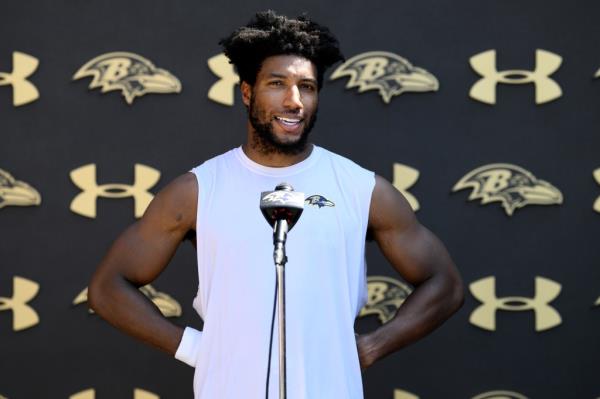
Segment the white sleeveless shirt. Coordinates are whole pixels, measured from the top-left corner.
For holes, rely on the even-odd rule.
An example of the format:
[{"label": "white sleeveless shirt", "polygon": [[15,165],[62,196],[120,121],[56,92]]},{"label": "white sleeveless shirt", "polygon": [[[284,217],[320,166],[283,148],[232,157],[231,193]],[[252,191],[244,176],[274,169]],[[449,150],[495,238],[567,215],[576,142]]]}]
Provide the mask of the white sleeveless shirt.
[{"label": "white sleeveless shirt", "polygon": [[[192,170],[198,179],[197,248],[199,287],[193,305],[204,321],[203,332],[187,327],[175,357],[195,366],[194,389],[196,399],[264,399],[265,392],[270,332],[276,277],[273,261],[272,229],[259,210],[260,192],[273,190],[278,183],[287,182],[306,197],[303,214],[288,235],[286,247],[288,262],[286,266],[287,394],[289,399],[314,399],[325,398],[348,399],[364,398],[353,326],[355,318],[366,301],[365,239],[371,195],[375,183],[374,174],[349,160],[314,145],[308,159],[288,167],[278,168],[266,167],[251,161],[240,147],[209,160]],[[278,333],[275,319],[270,373],[269,398],[278,399]]]}]

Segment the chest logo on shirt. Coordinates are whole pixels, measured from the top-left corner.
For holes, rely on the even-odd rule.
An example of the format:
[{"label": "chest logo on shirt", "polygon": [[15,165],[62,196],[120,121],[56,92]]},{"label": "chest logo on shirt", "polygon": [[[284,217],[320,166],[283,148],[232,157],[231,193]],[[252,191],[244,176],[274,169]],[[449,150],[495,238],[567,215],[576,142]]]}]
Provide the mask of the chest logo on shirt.
[{"label": "chest logo on shirt", "polygon": [[323,196],[321,195],[314,195],[310,196],[305,199],[305,204],[307,205],[311,205],[319,207],[317,208],[328,207],[334,207],[335,205],[334,203]]}]

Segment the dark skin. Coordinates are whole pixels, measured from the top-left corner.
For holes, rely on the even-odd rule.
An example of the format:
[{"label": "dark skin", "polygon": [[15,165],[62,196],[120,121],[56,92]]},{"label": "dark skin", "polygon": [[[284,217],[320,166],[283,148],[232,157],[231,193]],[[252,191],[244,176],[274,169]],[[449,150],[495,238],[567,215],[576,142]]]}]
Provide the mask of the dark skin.
[{"label": "dark skin", "polygon": [[[174,180],[158,193],[141,219],[124,231],[116,240],[98,267],[89,286],[89,305],[111,324],[134,337],[173,355],[181,340],[184,329],[166,320],[154,304],[136,289],[153,281],[166,267],[179,246],[196,226],[198,184],[194,174],[187,173]],[[423,337],[442,323],[461,306],[463,299],[462,282],[454,264],[442,243],[428,230],[419,223],[405,198],[385,179],[377,176],[370,204],[369,230],[385,257],[403,278],[416,288],[391,321],[372,332],[356,337],[361,367],[365,370],[376,361]],[[308,59],[294,55],[282,55],[265,58],[253,87],[243,81],[241,85],[243,103],[249,107],[253,98],[255,109],[259,110],[261,122],[270,123],[276,141],[288,144],[298,140],[303,133],[306,122],[316,111],[318,103],[318,92],[315,67]],[[247,142],[242,146],[246,155],[257,163],[274,167],[290,166],[310,156],[312,145],[293,155],[265,150],[256,138],[257,133],[248,122]]]}]

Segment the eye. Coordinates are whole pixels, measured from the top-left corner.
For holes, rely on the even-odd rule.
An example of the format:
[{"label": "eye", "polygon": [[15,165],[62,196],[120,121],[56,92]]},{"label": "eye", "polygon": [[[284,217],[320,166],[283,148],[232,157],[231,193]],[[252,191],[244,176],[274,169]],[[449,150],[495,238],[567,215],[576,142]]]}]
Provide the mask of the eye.
[{"label": "eye", "polygon": [[279,80],[273,80],[275,81],[271,81],[270,80],[269,85],[275,87],[283,85],[283,82]]},{"label": "eye", "polygon": [[310,83],[302,83],[300,86],[301,89],[303,90],[313,92],[311,91],[316,91],[316,88],[314,84]]}]

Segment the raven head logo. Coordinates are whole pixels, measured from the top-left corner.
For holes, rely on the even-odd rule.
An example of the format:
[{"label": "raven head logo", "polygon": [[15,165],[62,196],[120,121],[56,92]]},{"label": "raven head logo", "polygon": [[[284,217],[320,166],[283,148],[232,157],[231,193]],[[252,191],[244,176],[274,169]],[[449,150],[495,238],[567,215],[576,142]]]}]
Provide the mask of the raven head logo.
[{"label": "raven head logo", "polygon": [[480,394],[471,399],[526,399],[528,398],[519,393],[511,391],[492,391]]},{"label": "raven head logo", "polygon": [[335,205],[333,202],[320,195],[313,195],[311,196],[306,198],[305,200],[305,204],[310,205],[317,206],[321,208],[325,206],[330,207],[334,207]]},{"label": "raven head logo", "polygon": [[359,317],[371,315],[377,315],[380,322],[384,324],[393,318],[399,308],[410,294],[412,290],[408,285],[395,279],[385,276],[368,276],[367,281],[368,297],[366,305],[360,310]]},{"label": "raven head logo", "polygon": [[[157,291],[152,285],[148,284],[139,288],[140,291],[158,307],[163,316],[168,317],[177,317],[181,316],[182,312],[180,304],[175,299],[163,292]],[[73,301],[73,305],[77,305],[88,301],[88,288],[86,287],[81,291]],[[90,313],[94,313],[92,309],[88,309]]]},{"label": "raven head logo", "polygon": [[127,103],[131,105],[136,97],[140,97],[148,93],[179,93],[181,89],[181,83],[176,77],[164,69],[156,68],[152,62],[136,54],[128,52],[111,52],[94,58],[81,67],[73,77],[73,81],[90,76],[94,78],[89,85],[89,89],[100,88],[102,93],[120,89]]},{"label": "raven head logo", "polygon": [[564,201],[562,194],[556,187],[545,181],[538,179],[530,172],[516,165],[500,163],[482,166],[470,172],[459,180],[453,188],[452,192],[472,187],[472,191],[468,198],[470,200],[481,199],[481,205],[496,201],[501,203],[507,215],[511,216],[515,210],[531,204],[542,205],[560,204]]},{"label": "raven head logo", "polygon": [[357,87],[359,93],[369,90],[377,90],[385,103],[389,103],[393,97],[406,92],[416,92],[437,91],[440,86],[436,77],[424,69],[414,66],[407,60],[394,53],[379,51],[361,53],[349,59],[337,68],[329,79],[334,80],[344,76],[350,76],[346,89]]},{"label": "raven head logo", "polygon": [[36,190],[28,184],[24,182],[16,180],[14,178],[11,174],[4,170],[0,169],[0,209],[6,206],[25,206],[40,205],[41,201],[41,197],[37,190]]}]

